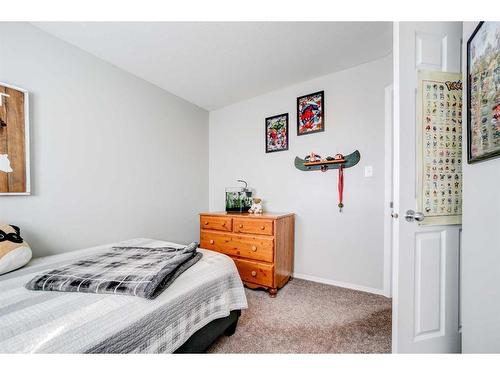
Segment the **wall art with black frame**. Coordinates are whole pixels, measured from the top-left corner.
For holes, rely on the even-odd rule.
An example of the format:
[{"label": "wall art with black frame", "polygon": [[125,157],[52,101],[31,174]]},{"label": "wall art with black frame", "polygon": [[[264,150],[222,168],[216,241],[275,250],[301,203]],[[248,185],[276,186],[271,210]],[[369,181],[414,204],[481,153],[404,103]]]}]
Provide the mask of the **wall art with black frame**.
[{"label": "wall art with black frame", "polygon": [[298,136],[325,131],[325,121],[324,98],[324,91],[320,91],[314,93],[302,96],[297,98],[297,134]]},{"label": "wall art with black frame", "polygon": [[288,113],[282,114],[266,118],[265,121],[266,145],[266,153],[288,150],[289,144],[289,134],[288,117]]},{"label": "wall art with black frame", "polygon": [[467,139],[468,164],[500,156],[500,22],[480,22],[468,41],[467,46]]}]

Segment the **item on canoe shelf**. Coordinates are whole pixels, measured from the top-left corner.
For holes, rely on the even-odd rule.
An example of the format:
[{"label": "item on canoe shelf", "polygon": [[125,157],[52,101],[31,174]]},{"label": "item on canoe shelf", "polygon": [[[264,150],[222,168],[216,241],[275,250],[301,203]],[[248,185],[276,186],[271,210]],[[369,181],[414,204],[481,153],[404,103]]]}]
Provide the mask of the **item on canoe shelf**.
[{"label": "item on canoe shelf", "polygon": [[305,158],[306,161],[311,162],[316,162],[321,160],[321,156],[312,152],[311,152],[309,156],[308,154]]},{"label": "item on canoe shelf", "polygon": [[344,206],[343,201],[344,177],[344,169],[354,166],[360,161],[360,152],[357,150],[352,153],[345,156],[339,153],[333,157],[329,156],[323,159],[317,154],[313,152],[309,155],[308,155],[303,159],[296,157],[294,163],[296,168],[303,171],[307,171],[320,170],[321,172],[325,172],[330,169],[339,169],[338,186],[339,201],[338,206],[341,213]]}]

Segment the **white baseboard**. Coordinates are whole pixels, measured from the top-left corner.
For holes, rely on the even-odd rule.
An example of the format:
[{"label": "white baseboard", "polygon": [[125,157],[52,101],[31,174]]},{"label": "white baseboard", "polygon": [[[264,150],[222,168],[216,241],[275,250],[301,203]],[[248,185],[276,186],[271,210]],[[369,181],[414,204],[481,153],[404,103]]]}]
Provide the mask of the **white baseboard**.
[{"label": "white baseboard", "polygon": [[308,275],[295,273],[293,275],[294,278],[307,280],[324,284],[336,286],[344,288],[356,290],[384,296],[385,295],[384,290],[365,286],[359,285],[338,281]]}]

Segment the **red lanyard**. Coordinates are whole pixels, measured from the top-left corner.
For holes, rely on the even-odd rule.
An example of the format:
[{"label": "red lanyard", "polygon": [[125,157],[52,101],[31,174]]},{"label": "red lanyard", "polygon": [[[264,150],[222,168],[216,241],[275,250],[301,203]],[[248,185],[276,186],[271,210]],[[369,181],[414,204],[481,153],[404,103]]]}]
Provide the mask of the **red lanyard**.
[{"label": "red lanyard", "polygon": [[339,212],[342,212],[343,204],[343,189],[344,185],[343,174],[343,165],[341,164],[338,169],[339,170],[338,183],[338,187],[339,201],[338,205],[339,209]]}]

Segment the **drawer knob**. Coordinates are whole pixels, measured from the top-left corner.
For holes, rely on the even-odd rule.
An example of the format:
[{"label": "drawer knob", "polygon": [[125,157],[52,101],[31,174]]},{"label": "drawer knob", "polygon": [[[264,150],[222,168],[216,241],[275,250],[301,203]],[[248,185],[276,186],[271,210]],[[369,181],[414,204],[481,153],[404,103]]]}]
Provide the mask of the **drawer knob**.
[{"label": "drawer knob", "polygon": [[222,225],[224,228],[226,225],[225,221]]},{"label": "drawer knob", "polygon": [[209,240],[210,244],[214,244],[214,240],[210,240],[210,242]]},{"label": "drawer knob", "polygon": [[243,228],[243,225],[241,224],[240,223],[239,228]]},{"label": "drawer knob", "polygon": [[206,221],[205,220],[204,225],[208,225],[209,223],[210,222]]},{"label": "drawer knob", "polygon": [[251,250],[255,252],[257,249],[257,248],[254,244],[251,248]]},{"label": "drawer knob", "polygon": [[251,274],[252,277],[256,277],[257,273],[256,271],[252,271]]},{"label": "drawer knob", "polygon": [[261,225],[261,230],[264,230],[265,228],[264,224],[262,227]]}]

